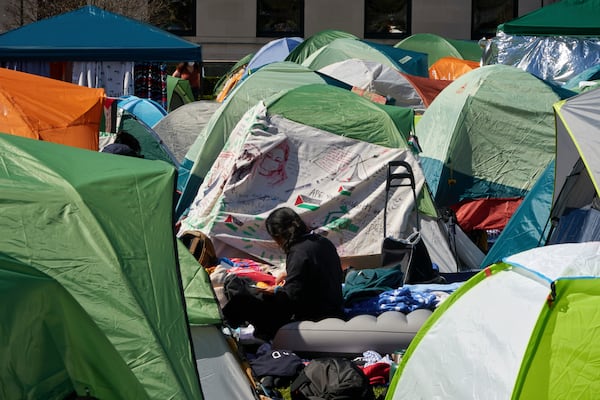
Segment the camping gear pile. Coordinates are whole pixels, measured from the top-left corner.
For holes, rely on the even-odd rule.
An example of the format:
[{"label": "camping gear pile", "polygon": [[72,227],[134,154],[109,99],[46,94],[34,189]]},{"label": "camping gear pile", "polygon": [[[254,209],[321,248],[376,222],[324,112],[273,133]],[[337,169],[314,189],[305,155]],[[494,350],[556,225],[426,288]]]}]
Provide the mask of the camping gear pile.
[{"label": "camping gear pile", "polygon": [[[216,88],[217,101],[192,101],[185,81],[164,78],[157,99],[128,92],[137,76],[149,92],[153,84],[145,73],[166,73],[156,61],[201,60],[200,47],[90,6],[0,36],[0,70],[0,283],[4,300],[0,379],[3,397],[62,399],[78,396],[106,399],[154,398],[221,399],[281,398],[280,389],[291,386],[292,400],[316,396],[356,396],[373,399],[373,386],[385,386],[388,398],[581,398],[597,392],[599,352],[596,315],[600,266],[597,142],[600,94],[596,88],[599,26],[585,17],[600,11],[599,0],[563,0],[498,27],[497,38],[480,43],[451,40],[429,34],[416,34],[393,46],[370,42],[341,31],[327,30],[306,38],[278,38],[238,62]],[[284,266],[285,255],[267,233],[263,222],[275,207],[290,206],[317,232],[330,238],[342,258],[346,318],[291,322],[280,329],[271,343],[253,338],[251,325],[234,331],[223,325],[220,309],[226,301],[223,283],[232,273],[268,285]],[[116,41],[95,35],[81,52],[82,38],[55,27],[63,18],[110,32],[133,26],[136,32]],[[78,63],[71,83],[21,72],[34,62]],[[99,152],[119,130],[137,138],[143,157],[127,157]],[[86,79],[108,67],[123,72],[112,87],[93,87]],[[569,65],[550,64],[548,58],[569,60]],[[43,41],[27,46],[29,36]]]}]

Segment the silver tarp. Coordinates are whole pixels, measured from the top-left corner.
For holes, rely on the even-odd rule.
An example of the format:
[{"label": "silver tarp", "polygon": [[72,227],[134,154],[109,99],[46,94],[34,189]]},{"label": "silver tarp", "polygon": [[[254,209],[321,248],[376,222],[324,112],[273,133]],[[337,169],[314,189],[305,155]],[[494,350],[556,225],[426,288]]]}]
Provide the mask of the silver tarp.
[{"label": "silver tarp", "polygon": [[483,55],[483,64],[501,64],[515,66],[529,72],[538,77],[555,85],[562,86],[574,78],[581,77],[585,78],[585,72],[590,69],[597,68],[597,64],[600,64],[600,38],[594,37],[556,36],[530,36],[510,35],[498,30],[497,36],[489,40]]}]

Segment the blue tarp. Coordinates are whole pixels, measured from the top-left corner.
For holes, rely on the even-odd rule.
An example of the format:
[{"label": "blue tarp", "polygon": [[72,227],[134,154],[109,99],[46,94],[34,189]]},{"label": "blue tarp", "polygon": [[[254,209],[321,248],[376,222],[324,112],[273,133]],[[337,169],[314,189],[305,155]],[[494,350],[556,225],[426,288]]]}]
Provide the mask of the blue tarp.
[{"label": "blue tarp", "polygon": [[202,61],[201,46],[188,41],[154,26],[88,5],[76,10],[29,24],[0,35],[0,60],[86,61],[153,61],[160,62],[189,60]]}]

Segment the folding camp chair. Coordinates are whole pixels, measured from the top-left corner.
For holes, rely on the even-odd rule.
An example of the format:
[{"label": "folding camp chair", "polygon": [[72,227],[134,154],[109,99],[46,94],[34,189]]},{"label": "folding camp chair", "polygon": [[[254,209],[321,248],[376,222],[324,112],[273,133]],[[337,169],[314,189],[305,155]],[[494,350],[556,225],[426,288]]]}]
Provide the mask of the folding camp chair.
[{"label": "folding camp chair", "polygon": [[[424,283],[439,281],[439,274],[434,269],[428,252],[420,234],[420,217],[418,209],[414,174],[411,165],[405,161],[393,161],[388,164],[386,187],[386,192],[383,223],[382,261],[382,266],[399,265],[403,275],[403,284]],[[390,194],[390,190],[399,187],[408,187],[412,189],[415,211],[415,226],[412,233],[407,238],[398,238],[387,235],[387,223],[388,201]]]}]

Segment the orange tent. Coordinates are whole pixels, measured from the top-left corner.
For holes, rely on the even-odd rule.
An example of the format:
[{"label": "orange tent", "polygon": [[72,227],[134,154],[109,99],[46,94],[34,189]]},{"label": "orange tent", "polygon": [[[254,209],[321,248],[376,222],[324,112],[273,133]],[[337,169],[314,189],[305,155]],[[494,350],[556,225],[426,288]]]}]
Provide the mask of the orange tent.
[{"label": "orange tent", "polygon": [[0,68],[0,132],[97,151],[99,138],[99,129],[103,111],[103,104],[105,97],[105,89],[94,89],[31,74]]},{"label": "orange tent", "polygon": [[449,80],[439,80],[428,78],[407,74],[401,73],[401,75],[407,79],[411,84],[422,99],[425,106],[428,107],[438,94],[453,81]]},{"label": "orange tent", "polygon": [[229,93],[236,85],[242,78],[245,72],[246,68],[241,68],[225,82],[223,89],[221,91],[217,96],[216,101],[222,103]]},{"label": "orange tent", "polygon": [[479,62],[469,60],[465,60],[452,57],[443,57],[434,62],[429,68],[429,75],[431,79],[446,80],[455,80],[460,76],[474,69],[479,68],[480,64]]}]

